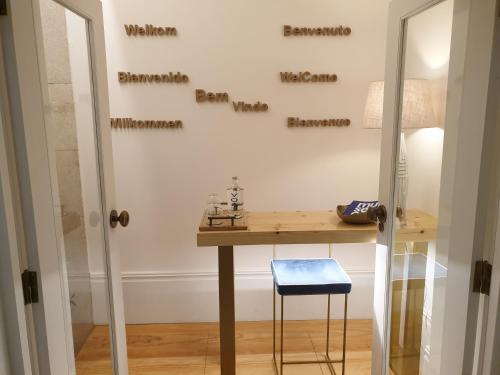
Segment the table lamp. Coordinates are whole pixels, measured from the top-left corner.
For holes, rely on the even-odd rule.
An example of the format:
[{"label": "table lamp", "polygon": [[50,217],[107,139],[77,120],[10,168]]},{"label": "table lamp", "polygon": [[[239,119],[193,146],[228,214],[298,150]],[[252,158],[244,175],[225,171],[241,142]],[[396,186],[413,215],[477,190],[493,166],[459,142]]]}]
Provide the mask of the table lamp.
[{"label": "table lamp", "polygon": [[[409,79],[404,81],[403,98],[402,125],[400,148],[397,176],[399,180],[399,187],[397,195],[397,215],[401,223],[404,224],[406,217],[406,204],[408,189],[408,162],[404,130],[409,129],[428,128],[438,126],[437,117],[434,110],[432,100],[430,81],[422,79]],[[362,127],[369,129],[382,129],[384,88],[384,81],[375,81],[370,83],[368,93],[364,114]]]}]

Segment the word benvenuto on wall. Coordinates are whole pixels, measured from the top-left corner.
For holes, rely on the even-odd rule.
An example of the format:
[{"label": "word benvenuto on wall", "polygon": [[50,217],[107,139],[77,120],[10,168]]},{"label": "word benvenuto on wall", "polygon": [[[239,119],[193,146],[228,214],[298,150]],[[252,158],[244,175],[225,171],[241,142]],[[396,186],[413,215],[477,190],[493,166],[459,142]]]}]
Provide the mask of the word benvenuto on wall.
[{"label": "word benvenuto on wall", "polygon": [[352,31],[351,27],[346,27],[341,25],[334,27],[295,27],[288,25],[283,25],[283,33],[285,37],[296,36],[347,36],[351,35]]}]

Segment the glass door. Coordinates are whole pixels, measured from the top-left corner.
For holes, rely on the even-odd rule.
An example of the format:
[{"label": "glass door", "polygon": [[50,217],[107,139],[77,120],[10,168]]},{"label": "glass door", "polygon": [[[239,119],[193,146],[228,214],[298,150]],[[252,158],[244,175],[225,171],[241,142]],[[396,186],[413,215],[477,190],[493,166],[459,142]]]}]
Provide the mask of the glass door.
[{"label": "glass door", "polygon": [[[479,64],[486,68],[491,61],[492,39],[494,24],[494,0],[474,7],[468,0],[400,0],[391,2],[385,82],[379,83],[384,91],[384,108],[379,199],[382,207],[372,212],[379,222],[376,257],[373,363],[373,374],[404,375],[472,373],[475,327],[478,310],[467,306],[467,300],[472,306],[477,302],[470,286],[475,259],[474,238],[478,225],[476,221],[477,188],[480,174],[485,107],[489,83],[489,70],[482,72],[470,64]],[[484,48],[477,48],[472,62],[473,40],[483,39]],[[476,80],[475,97],[467,89],[468,79]],[[475,27],[481,25],[480,15],[488,15],[488,20],[483,19],[480,33]],[[462,341],[452,338],[462,332]],[[475,118],[473,124],[465,118]]]},{"label": "glass door", "polygon": [[[75,368],[77,374],[86,374],[90,370],[112,374],[112,351],[110,336],[108,286],[106,280],[106,242],[103,223],[106,223],[102,208],[102,201],[95,120],[95,103],[93,89],[87,20],[53,0],[41,0],[40,4],[43,47],[45,60],[46,86],[48,94],[47,133],[49,149],[53,163],[51,170],[54,183],[54,207],[56,214],[56,224],[59,234],[59,245],[60,265],[63,270],[66,304],[66,328],[73,345],[68,355]],[[98,356],[89,354],[96,345],[100,347]]]},{"label": "glass door", "polygon": [[28,255],[30,267],[39,273],[40,303],[33,305],[41,374],[127,374],[127,358],[119,254],[116,244],[117,230],[128,225],[128,213],[124,210],[119,216],[115,210],[114,185],[103,25],[101,4],[99,0],[17,0],[9,3],[19,94],[18,98],[23,121],[19,123],[24,132],[17,134],[17,141],[26,163],[28,190],[24,190],[24,199],[32,205],[25,215],[34,219],[33,228],[26,224],[28,236],[33,229],[33,246]]},{"label": "glass door", "polygon": [[[440,213],[439,205],[443,143],[446,130],[446,99],[453,11],[453,0],[446,0],[407,19],[404,28],[404,51],[401,76],[400,143],[399,155],[396,161],[396,193],[395,242],[392,246],[392,263],[390,273],[391,303],[388,345],[389,355],[389,367],[394,375],[415,375],[427,373],[428,358],[431,354],[432,334],[437,331],[441,331],[443,306],[438,304],[444,300],[448,260],[446,248],[437,246],[437,229]],[[402,235],[409,228],[417,228],[423,226],[428,234],[420,239],[407,239]]]}]

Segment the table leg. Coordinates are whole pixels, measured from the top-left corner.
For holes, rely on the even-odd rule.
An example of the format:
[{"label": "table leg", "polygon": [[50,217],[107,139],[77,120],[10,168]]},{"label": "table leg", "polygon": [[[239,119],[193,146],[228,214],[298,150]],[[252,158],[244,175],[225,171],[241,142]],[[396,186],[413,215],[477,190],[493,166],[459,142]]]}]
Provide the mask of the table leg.
[{"label": "table leg", "polygon": [[234,271],[233,246],[218,246],[219,277],[219,309],[220,331],[220,355],[221,375],[234,375],[236,371],[235,342],[235,313],[234,290]]}]

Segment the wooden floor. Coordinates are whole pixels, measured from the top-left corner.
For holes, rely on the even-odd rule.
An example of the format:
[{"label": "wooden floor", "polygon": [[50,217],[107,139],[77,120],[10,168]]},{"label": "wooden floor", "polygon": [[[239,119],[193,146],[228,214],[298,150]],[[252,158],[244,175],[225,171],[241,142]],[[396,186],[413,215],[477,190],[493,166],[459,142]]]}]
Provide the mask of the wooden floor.
[{"label": "wooden floor", "polygon": [[[214,323],[200,323],[198,324],[171,324],[131,325],[127,326],[127,335],[130,375],[213,375],[220,374],[219,359],[219,344],[218,325]],[[236,327],[237,343],[237,375],[273,375],[272,358],[272,322],[239,322]],[[325,321],[288,321],[285,325],[285,360],[316,360],[323,355],[326,343],[325,332]],[[371,357],[371,342],[372,320],[349,320],[348,326],[346,375],[370,375]],[[77,357],[77,375],[96,375],[111,374],[109,355],[108,330],[106,326],[96,327]],[[326,365],[293,365],[285,366],[284,375],[295,375],[299,374],[316,375],[330,374]],[[334,356],[340,357],[342,328],[342,321],[333,321],[332,326],[333,343],[331,347]],[[336,371],[340,375],[340,366],[335,365]]]}]

